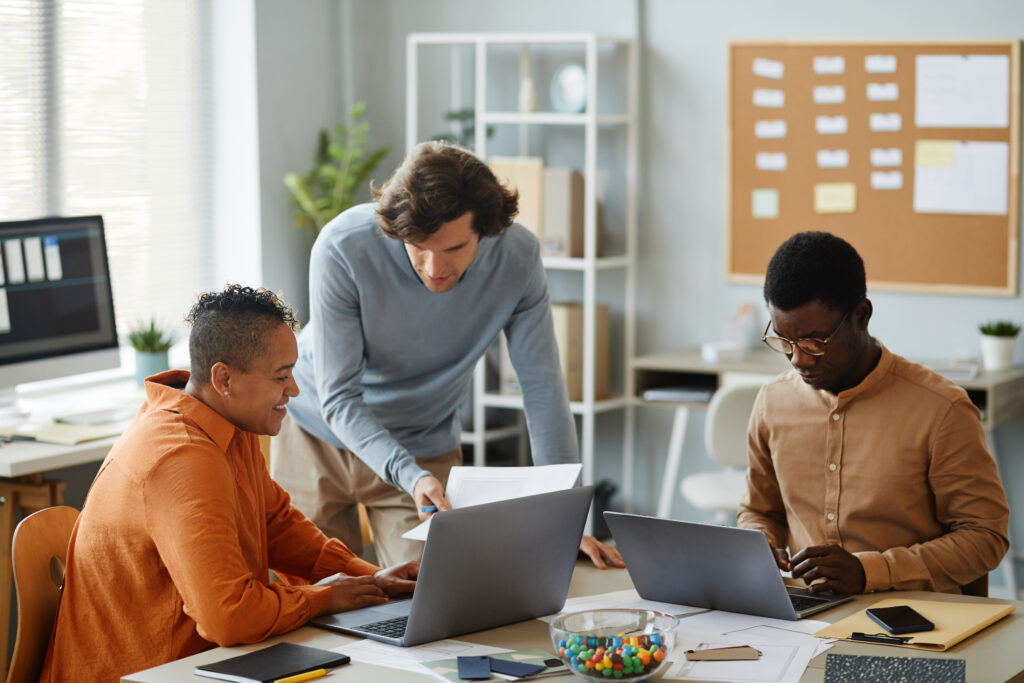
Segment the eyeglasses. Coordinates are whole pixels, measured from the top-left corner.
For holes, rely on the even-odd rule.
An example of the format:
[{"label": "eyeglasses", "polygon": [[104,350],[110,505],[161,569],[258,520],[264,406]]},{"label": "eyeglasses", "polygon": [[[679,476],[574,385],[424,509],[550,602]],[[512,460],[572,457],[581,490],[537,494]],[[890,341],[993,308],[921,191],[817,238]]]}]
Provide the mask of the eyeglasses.
[{"label": "eyeglasses", "polygon": [[781,336],[769,336],[768,332],[771,326],[770,320],[762,337],[762,341],[772,350],[788,356],[792,355],[795,346],[808,355],[821,356],[825,354],[827,346],[839,331],[851,313],[848,311],[833,332],[825,339],[809,337],[793,341]]}]

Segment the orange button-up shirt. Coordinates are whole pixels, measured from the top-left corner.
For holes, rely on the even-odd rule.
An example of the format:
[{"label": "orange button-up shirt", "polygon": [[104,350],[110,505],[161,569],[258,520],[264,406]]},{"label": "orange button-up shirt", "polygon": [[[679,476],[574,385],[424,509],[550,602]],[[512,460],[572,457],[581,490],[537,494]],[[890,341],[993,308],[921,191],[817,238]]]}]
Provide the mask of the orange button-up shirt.
[{"label": "orange button-up shirt", "polygon": [[835,395],[808,387],[792,369],[765,385],[755,401],[748,434],[749,457],[748,488],[738,518],[739,526],[763,530],[774,547],[788,547],[792,556],[807,546],[834,543],[859,557],[866,573],[866,591],[910,589],[952,592],[996,567],[1008,548],[1007,528],[1009,509],[994,461],[987,452],[979,413],[961,387],[925,368],[883,349],[878,364],[859,385]]},{"label": "orange button-up shirt", "polygon": [[293,586],[269,582],[269,568],[317,581],[338,571],[361,576],[379,569],[357,557],[337,539],[330,539],[291,505],[288,495],[269,477],[256,435],[240,430],[203,403],[182,391],[189,373],[172,370],[146,383],[147,399],[134,421],[111,449],[93,484],[70,541],[65,582],[53,640],[41,681],[116,681],[120,676],[200,652],[215,646],[256,642],[296,628],[330,608],[331,588],[323,586]]}]

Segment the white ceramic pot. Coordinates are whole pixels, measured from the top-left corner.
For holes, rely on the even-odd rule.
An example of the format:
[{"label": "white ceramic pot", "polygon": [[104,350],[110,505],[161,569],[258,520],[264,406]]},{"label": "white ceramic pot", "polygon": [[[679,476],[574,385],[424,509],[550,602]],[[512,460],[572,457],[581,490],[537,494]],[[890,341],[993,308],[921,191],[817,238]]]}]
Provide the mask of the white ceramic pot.
[{"label": "white ceramic pot", "polygon": [[982,334],[980,338],[983,366],[985,370],[1004,370],[1013,366],[1014,353],[1017,341],[1016,337],[995,336]]}]

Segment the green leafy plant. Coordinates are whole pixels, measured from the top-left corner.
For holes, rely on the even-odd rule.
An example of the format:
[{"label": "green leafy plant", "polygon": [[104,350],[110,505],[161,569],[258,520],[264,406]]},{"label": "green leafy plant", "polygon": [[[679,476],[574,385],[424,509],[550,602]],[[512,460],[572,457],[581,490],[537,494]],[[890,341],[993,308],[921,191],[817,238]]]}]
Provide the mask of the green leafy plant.
[{"label": "green leafy plant", "polygon": [[294,211],[294,225],[307,231],[313,241],[327,222],[355,204],[357,191],[368,181],[371,172],[388,152],[388,148],[384,147],[369,151],[365,148],[371,124],[364,120],[366,106],[362,101],[351,107],[349,114],[349,126],[335,125],[333,137],[327,130],[320,130],[315,165],[305,176],[291,171],[282,179],[291,194]]},{"label": "green leafy plant", "polygon": [[992,321],[978,325],[982,335],[1005,337],[1015,337],[1020,332],[1021,326],[1009,321]]},{"label": "green leafy plant", "polygon": [[[448,111],[444,116],[444,120],[454,124],[455,132],[447,132],[435,134],[431,139],[452,142],[473,150],[475,141],[475,110],[471,108]],[[486,131],[487,139],[494,134],[494,126],[487,126]]]},{"label": "green leafy plant", "polygon": [[167,351],[173,343],[172,337],[169,333],[157,328],[154,320],[150,320],[148,327],[144,326],[133,328],[128,335],[128,340],[131,346],[138,352],[153,353],[162,353]]}]

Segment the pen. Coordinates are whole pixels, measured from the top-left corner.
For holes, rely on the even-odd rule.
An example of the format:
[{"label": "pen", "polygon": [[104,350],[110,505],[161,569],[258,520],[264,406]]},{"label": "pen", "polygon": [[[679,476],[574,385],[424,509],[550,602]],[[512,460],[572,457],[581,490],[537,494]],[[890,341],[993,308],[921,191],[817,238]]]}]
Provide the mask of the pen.
[{"label": "pen", "polygon": [[275,680],[274,683],[299,683],[325,676],[328,673],[326,669],[322,668]]},{"label": "pen", "polygon": [[912,639],[912,636],[904,637],[879,634],[868,634],[860,632],[853,632],[850,637],[850,640],[876,643],[901,645],[905,644]]},{"label": "pen", "polygon": [[430,512],[437,512],[438,509],[436,505],[427,505],[419,507],[420,511],[425,513]]}]

